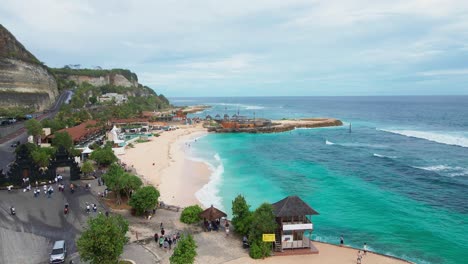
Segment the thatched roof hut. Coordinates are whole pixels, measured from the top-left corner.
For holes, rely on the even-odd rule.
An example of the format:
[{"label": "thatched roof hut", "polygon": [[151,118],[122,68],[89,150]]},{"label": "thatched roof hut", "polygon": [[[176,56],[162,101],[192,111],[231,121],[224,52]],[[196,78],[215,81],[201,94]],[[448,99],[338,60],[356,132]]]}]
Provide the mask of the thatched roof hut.
[{"label": "thatched roof hut", "polygon": [[312,215],[316,215],[320,214],[310,207],[310,206],[297,196],[289,196],[273,204],[274,213],[276,217],[299,216]]},{"label": "thatched roof hut", "polygon": [[200,217],[205,219],[209,221],[211,221],[222,218],[223,217],[227,217],[227,214],[216,208],[212,205],[208,208],[199,214]]}]

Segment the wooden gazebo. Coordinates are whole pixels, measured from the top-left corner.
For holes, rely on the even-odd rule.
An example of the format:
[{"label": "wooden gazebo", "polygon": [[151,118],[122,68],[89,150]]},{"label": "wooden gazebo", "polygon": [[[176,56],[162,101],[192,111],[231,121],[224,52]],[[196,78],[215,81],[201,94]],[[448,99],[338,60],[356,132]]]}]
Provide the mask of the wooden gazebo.
[{"label": "wooden gazebo", "polygon": [[199,214],[200,217],[207,220],[208,221],[213,221],[219,219],[223,217],[227,217],[227,214],[216,208],[212,205],[208,208]]},{"label": "wooden gazebo", "polygon": [[318,215],[318,213],[297,196],[289,196],[273,204],[272,204],[278,227],[276,234],[275,249],[278,251],[283,251],[283,249],[288,249],[309,248],[313,251],[316,251],[309,238],[304,234],[306,233],[311,234],[313,230],[313,225],[311,219],[311,215]]}]

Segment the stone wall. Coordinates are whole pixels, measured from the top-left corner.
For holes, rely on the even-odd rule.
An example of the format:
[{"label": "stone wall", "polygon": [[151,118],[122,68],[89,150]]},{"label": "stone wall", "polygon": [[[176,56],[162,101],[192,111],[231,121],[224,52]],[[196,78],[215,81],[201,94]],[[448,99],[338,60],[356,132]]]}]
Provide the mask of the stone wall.
[{"label": "stone wall", "polygon": [[0,58],[0,107],[4,107],[23,106],[23,107],[32,106],[36,110],[40,111],[46,109],[54,103],[59,94],[55,78],[50,74],[44,66],[14,59]]}]

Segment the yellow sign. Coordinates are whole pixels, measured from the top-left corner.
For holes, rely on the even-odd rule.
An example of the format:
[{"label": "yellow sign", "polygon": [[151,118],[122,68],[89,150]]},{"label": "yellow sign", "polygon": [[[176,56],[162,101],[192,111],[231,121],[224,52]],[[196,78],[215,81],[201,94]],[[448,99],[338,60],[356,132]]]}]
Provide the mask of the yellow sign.
[{"label": "yellow sign", "polygon": [[275,242],[275,234],[263,234],[262,239],[263,242]]}]

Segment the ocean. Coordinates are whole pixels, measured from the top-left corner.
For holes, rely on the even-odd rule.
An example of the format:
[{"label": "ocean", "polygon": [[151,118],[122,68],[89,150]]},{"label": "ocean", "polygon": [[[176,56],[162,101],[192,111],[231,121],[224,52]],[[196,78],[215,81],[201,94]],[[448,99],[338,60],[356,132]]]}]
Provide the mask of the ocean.
[{"label": "ocean", "polygon": [[230,213],[232,200],[239,194],[243,194],[253,210],[263,202],[273,203],[289,195],[298,195],[320,214],[312,217],[314,225],[313,239],[338,245],[340,235],[344,236],[346,245],[357,247],[367,243],[371,250],[420,263],[468,263],[468,96],[406,96],[402,97],[245,97],[223,98],[172,98],[171,102],[176,105],[188,105],[205,104],[213,107],[193,116],[237,114],[273,119],[315,117],[332,117],[344,121],[344,127],[301,129],[275,134],[210,134],[192,143],[191,157],[207,162],[213,171],[209,183],[195,195],[206,206],[213,204]]}]

